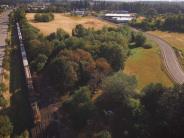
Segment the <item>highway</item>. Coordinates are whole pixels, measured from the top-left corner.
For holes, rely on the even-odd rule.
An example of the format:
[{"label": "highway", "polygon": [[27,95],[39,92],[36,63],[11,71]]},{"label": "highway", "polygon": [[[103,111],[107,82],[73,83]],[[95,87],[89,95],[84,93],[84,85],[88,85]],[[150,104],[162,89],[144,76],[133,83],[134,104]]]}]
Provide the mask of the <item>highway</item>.
[{"label": "highway", "polygon": [[147,33],[145,33],[146,37],[156,42],[159,46],[161,50],[161,54],[163,58],[163,59],[166,69],[170,76],[176,84],[183,84],[184,82],[184,72],[181,67],[178,60],[174,50],[169,44],[157,36],[152,35]]},{"label": "highway", "polygon": [[6,11],[1,14],[0,15],[0,82],[2,78],[2,71],[3,71],[2,67],[2,63],[5,52],[4,52],[6,44],[6,40],[8,32],[8,20],[9,22],[8,18],[8,14],[10,13],[10,11]]}]

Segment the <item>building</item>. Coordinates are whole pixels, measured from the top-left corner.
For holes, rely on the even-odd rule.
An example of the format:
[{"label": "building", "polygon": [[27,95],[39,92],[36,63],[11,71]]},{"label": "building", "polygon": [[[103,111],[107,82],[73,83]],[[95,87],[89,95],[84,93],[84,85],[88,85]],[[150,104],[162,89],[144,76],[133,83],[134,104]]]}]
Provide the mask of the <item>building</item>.
[{"label": "building", "polygon": [[87,14],[85,10],[81,9],[83,10],[73,10],[72,13],[73,15],[84,16]]},{"label": "building", "polygon": [[117,23],[127,23],[135,18],[135,14],[130,13],[126,12],[125,14],[125,12],[123,13],[117,12],[119,13],[109,13],[105,14],[104,18],[107,20]]},{"label": "building", "polygon": [[0,8],[3,9],[8,9],[10,7],[7,5],[0,5]]},{"label": "building", "polygon": [[40,11],[48,9],[48,8],[50,5],[50,3],[44,2],[39,2],[41,3],[35,2],[32,3],[27,5],[27,10],[30,11]]}]

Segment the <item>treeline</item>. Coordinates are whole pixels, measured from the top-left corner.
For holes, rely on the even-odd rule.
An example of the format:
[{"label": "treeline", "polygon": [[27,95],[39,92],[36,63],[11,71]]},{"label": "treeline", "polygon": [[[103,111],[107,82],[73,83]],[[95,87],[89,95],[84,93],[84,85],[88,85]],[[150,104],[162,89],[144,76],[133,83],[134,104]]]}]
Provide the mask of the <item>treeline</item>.
[{"label": "treeline", "polygon": [[180,32],[184,32],[184,15],[182,14],[175,14],[173,15],[158,16],[151,18],[147,18],[141,21],[135,20],[133,20],[130,24],[134,27],[141,28],[141,29],[146,31],[160,29],[160,30],[173,31]]},{"label": "treeline", "polygon": [[[184,13],[184,2],[171,2],[173,3],[165,2],[129,2],[131,3],[125,2],[117,2],[99,1],[94,1],[92,5],[91,1],[85,0],[81,0],[79,1],[67,1],[66,3],[64,0],[61,4],[61,2],[55,2],[50,5],[43,10],[42,9],[34,10],[34,12],[65,12],[74,10],[79,9],[83,9],[91,11],[107,11],[105,10],[112,11],[117,11],[126,10],[130,12],[137,13],[141,15],[148,16],[148,17],[153,16],[160,14],[175,13]],[[31,9],[26,8],[28,12],[32,12]]]},{"label": "treeline", "polygon": [[127,10],[127,11],[136,13],[147,16],[152,16],[157,14],[174,13],[183,13],[184,11],[184,3],[182,2],[172,2],[172,4],[168,2],[129,2],[131,3],[125,2],[117,2],[99,1],[93,1],[95,2],[91,5],[90,3],[92,2],[84,0],[79,0],[81,1],[75,1],[68,3],[69,5],[68,7],[71,9],[91,9],[96,11],[107,10],[115,11],[120,10]]},{"label": "treeline", "polygon": [[96,10],[110,10],[114,11],[119,10],[128,10],[126,11],[137,13],[141,15],[148,16],[153,16],[158,14],[175,13],[183,13],[184,11],[184,3],[182,2],[172,2],[172,4],[168,2],[134,2],[130,3],[124,2],[126,3],[120,2],[110,2],[103,1],[99,2],[96,2],[93,7]]},{"label": "treeline", "polygon": [[34,20],[37,22],[48,22],[54,20],[54,14],[50,13],[37,13],[36,15],[35,13]]}]

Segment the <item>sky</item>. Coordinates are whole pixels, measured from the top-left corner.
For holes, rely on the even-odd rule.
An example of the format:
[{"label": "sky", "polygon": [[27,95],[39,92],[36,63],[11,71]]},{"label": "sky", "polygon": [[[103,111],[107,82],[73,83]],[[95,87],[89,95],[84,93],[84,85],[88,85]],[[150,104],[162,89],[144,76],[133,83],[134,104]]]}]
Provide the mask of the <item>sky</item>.
[{"label": "sky", "polygon": [[[125,1],[129,2],[136,1],[164,1],[177,2],[184,1],[184,0],[101,0],[103,1]],[[100,1],[100,0],[99,0],[99,1]]]}]

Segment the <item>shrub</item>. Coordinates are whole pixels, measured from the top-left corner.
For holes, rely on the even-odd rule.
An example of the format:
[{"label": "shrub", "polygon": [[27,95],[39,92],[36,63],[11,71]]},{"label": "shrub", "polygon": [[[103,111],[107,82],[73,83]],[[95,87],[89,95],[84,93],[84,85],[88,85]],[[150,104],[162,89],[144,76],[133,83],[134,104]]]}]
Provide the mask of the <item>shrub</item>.
[{"label": "shrub", "polygon": [[4,92],[4,90],[5,92],[7,88],[6,87],[4,83],[0,83],[0,94]]},{"label": "shrub", "polygon": [[136,45],[140,47],[144,45],[146,41],[146,37],[141,33],[137,33],[135,37],[135,41]]},{"label": "shrub", "polygon": [[9,116],[5,116],[1,115],[0,118],[0,137],[3,138],[8,137],[12,134],[13,130],[13,127],[9,118],[7,117]]},{"label": "shrub", "polygon": [[36,15],[35,13],[34,19],[35,21],[40,22],[48,22],[54,20],[54,15],[51,13],[45,13],[41,14],[37,13]]},{"label": "shrub", "polygon": [[143,48],[148,49],[152,48],[152,44],[148,43],[147,43],[143,45]]},{"label": "shrub", "polygon": [[7,100],[2,96],[0,96],[0,106],[2,107],[6,107],[7,103]]}]

